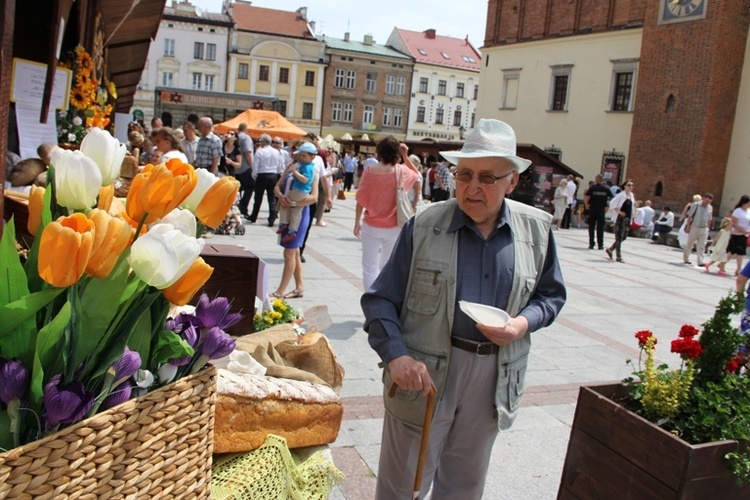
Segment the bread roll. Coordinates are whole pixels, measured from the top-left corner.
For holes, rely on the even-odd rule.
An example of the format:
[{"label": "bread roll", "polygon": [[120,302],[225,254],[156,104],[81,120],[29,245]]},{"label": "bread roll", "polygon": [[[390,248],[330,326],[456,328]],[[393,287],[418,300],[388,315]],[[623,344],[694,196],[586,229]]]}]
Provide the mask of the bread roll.
[{"label": "bread roll", "polygon": [[341,400],[332,389],[326,386],[300,381],[247,374],[237,374],[220,368],[218,380],[218,398],[216,407],[214,437],[214,453],[223,453],[249,451],[257,448],[265,441],[267,434],[272,433],[286,438],[289,448],[295,448],[330,443],[336,440],[343,416],[343,406]]}]

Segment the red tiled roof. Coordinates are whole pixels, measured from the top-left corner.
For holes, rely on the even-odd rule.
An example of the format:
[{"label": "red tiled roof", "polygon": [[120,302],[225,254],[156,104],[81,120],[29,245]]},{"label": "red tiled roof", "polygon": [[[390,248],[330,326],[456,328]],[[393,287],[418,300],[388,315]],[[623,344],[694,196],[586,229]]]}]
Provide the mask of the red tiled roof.
[{"label": "red tiled roof", "polygon": [[[476,71],[480,71],[481,54],[468,40],[438,35],[432,30],[425,30],[423,33],[396,28],[399,35],[406,45],[410,53],[418,63],[432,64]],[[428,36],[431,31],[434,37]],[[443,54],[448,55],[447,59]]]},{"label": "red tiled roof", "polygon": [[298,38],[314,39],[315,38],[308,28],[306,19],[298,12],[284,11],[253,6],[249,3],[238,1],[231,5],[233,18],[238,30],[273,34]]}]

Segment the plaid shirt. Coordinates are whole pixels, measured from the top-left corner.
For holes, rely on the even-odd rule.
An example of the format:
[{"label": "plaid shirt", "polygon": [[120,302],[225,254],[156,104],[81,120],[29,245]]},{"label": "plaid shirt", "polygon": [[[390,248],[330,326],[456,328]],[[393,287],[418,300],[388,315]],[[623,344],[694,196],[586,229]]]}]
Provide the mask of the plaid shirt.
[{"label": "plaid shirt", "polygon": [[[443,184],[443,189],[448,191],[449,187],[449,178],[451,174],[447,165],[445,162],[441,162],[438,166],[436,173],[436,177],[439,177]],[[435,187],[439,188],[439,186],[436,179],[435,183]]]},{"label": "plaid shirt", "polygon": [[199,139],[196,147],[195,158],[195,167],[210,169],[214,158],[220,158],[223,153],[223,145],[221,139],[212,132],[206,136]]}]

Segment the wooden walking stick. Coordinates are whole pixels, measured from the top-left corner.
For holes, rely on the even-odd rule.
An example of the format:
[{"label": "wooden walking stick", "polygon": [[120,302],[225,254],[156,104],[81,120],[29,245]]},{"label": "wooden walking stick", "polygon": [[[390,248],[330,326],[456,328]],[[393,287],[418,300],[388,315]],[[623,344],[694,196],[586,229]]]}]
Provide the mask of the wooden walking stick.
[{"label": "wooden walking stick", "polygon": [[[421,486],[424,464],[426,456],[432,419],[435,403],[435,391],[431,389],[427,396],[427,401],[423,423],[423,427],[420,444],[417,467],[414,482],[412,500],[419,500],[419,495]],[[394,382],[389,391],[389,397],[393,397],[398,387]]]}]

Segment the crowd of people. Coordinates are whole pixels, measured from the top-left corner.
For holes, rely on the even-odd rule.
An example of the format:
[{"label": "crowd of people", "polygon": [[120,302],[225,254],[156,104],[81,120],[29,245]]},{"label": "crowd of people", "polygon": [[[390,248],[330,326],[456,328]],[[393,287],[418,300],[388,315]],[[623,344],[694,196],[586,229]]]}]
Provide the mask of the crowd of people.
[{"label": "crowd of people", "polygon": [[[226,222],[257,224],[265,199],[268,226],[277,226],[284,264],[279,283],[268,297],[291,299],[304,297],[303,253],[312,226],[325,226],[324,217],[338,198],[356,189],[353,234],[361,240],[364,295],[361,300],[369,343],[383,361],[385,417],[376,497],[393,498],[411,495],[419,428],[426,405],[421,395],[437,394],[441,402],[434,414],[430,449],[420,490],[442,497],[481,497],[497,429],[507,429],[513,422],[522,394],[510,389],[522,386],[529,352],[531,333],[552,323],[566,301],[566,291],[555,244],[554,231],[569,229],[574,218],[584,216],[588,226],[588,248],[603,250],[608,258],[623,264],[623,243],[634,232],[659,244],[679,226],[683,262],[690,266],[694,248],[699,266],[727,275],[726,265],[734,260],[737,290],[743,290],[750,276],[750,264],[742,267],[750,233],[750,196],[744,195],[721,221],[713,239],[708,238],[715,220],[712,193],[697,194],[677,215],[666,205],[657,216],[650,200],[638,200],[632,179],[616,187],[597,174],[578,200],[580,180],[566,175],[554,188],[549,211],[540,210],[508,198],[531,162],[516,156],[516,135],[510,126],[498,120],[480,120],[459,151],[443,152],[440,162],[410,154],[407,146],[390,135],[379,140],[373,155],[322,147],[315,133],[288,142],[264,133],[254,142],[245,125],[218,135],[209,116],[173,129],[153,119],[150,133],[135,121],[128,127],[128,153],[118,180],[120,197],[142,165],[178,159],[217,176],[234,176],[240,183],[240,192]],[[38,159],[24,160],[8,170],[7,180],[15,187],[45,182],[45,172],[57,145],[41,145]],[[477,322],[458,306],[462,300],[505,310],[510,317],[503,325]],[[743,333],[750,331],[750,304],[742,318]],[[605,247],[605,228],[610,223],[615,241]]]}]

